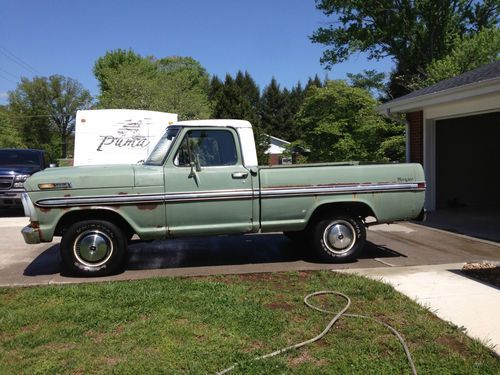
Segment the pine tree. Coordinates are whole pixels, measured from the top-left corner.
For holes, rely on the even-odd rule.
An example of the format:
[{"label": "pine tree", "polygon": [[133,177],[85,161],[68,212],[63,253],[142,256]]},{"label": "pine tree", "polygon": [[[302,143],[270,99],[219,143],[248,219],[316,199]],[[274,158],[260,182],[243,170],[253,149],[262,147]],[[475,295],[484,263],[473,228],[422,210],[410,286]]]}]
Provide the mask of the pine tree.
[{"label": "pine tree", "polygon": [[304,90],[306,92],[308,91],[310,87],[314,86],[318,88],[320,88],[324,86],[320,79],[318,75],[317,74],[313,77],[315,78],[309,78]]},{"label": "pine tree", "polygon": [[287,139],[289,141],[295,141],[299,139],[301,135],[298,126],[296,122],[296,116],[304,100],[305,96],[305,91],[302,87],[301,83],[299,82],[288,92],[287,105],[288,119],[286,122],[285,127],[289,130],[287,130],[289,135]]},{"label": "pine tree", "polygon": [[224,85],[218,76],[213,76],[210,81],[210,83],[208,93],[208,97],[211,103],[215,103],[220,95]]},{"label": "pine tree", "polygon": [[273,77],[269,85],[265,88],[261,99],[260,114],[263,129],[266,129],[269,135],[284,139],[288,139],[288,130],[286,127],[289,117],[287,105],[287,95],[281,91],[280,87],[275,78]]},{"label": "pine tree", "polygon": [[260,126],[260,121],[257,109],[259,101],[257,95],[257,101],[255,94],[259,95],[258,87],[248,73],[244,75],[242,72],[238,72],[236,79],[232,79],[231,75],[227,74],[222,88],[215,103],[213,110],[213,114],[215,118],[226,119],[241,119],[249,121],[253,126],[258,156],[259,164],[267,164],[267,156],[264,152],[268,149],[269,142],[263,130]]}]

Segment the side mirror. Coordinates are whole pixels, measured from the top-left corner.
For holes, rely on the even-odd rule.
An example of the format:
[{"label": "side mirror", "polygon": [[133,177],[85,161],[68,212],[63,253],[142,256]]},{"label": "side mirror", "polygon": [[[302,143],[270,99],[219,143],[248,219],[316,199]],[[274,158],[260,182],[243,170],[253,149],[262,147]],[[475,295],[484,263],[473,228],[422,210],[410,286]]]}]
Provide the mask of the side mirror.
[{"label": "side mirror", "polygon": [[142,165],[144,162],[144,160],[139,160],[139,162],[138,160],[136,164],[138,165]]},{"label": "side mirror", "polygon": [[53,163],[51,163],[50,165],[49,163],[49,168],[53,168],[57,167],[57,164]]}]

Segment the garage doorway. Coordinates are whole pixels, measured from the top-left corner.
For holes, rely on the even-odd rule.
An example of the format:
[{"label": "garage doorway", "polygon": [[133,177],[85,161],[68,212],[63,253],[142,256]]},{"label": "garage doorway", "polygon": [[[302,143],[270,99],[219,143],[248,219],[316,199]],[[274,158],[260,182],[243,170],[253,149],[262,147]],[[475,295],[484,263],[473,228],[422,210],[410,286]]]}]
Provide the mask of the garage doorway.
[{"label": "garage doorway", "polygon": [[493,241],[500,241],[500,112],[442,120],[436,121],[436,211],[429,214],[427,225]]},{"label": "garage doorway", "polygon": [[449,119],[436,121],[436,204],[438,209],[467,207],[472,208],[485,208],[500,207],[500,111],[481,115]]}]

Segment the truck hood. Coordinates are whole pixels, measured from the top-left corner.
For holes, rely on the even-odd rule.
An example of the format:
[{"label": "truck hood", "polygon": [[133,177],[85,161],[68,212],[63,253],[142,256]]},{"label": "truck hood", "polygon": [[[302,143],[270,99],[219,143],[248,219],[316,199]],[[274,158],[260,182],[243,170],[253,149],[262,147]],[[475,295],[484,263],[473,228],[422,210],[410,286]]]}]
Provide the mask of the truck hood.
[{"label": "truck hood", "polygon": [[32,174],[40,170],[40,166],[30,165],[28,166],[14,165],[12,166],[6,166],[0,167],[0,175],[6,175],[25,174]]},{"label": "truck hood", "polygon": [[39,190],[38,185],[44,183],[68,183],[71,185],[70,189],[98,188],[123,187],[134,187],[134,172],[133,165],[92,165],[91,166],[63,167],[46,169],[28,178],[23,187],[28,191],[34,191]]}]

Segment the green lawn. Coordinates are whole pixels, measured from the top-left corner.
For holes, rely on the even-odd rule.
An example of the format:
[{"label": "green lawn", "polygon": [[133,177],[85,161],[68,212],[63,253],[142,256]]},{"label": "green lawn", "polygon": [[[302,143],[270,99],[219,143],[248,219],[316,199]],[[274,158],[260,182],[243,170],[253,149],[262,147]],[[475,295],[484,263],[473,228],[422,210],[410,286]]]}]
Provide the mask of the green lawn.
[{"label": "green lawn", "polygon": [[[406,339],[414,358],[419,374],[500,374],[500,361],[489,349],[465,336],[459,329],[440,320],[387,285],[359,277],[326,272],[222,276],[201,278],[169,278],[138,281],[0,289],[0,374],[61,374],[118,373],[197,374],[214,373],[233,364],[312,337],[322,330],[331,317],[309,309],[302,302],[304,295],[317,290],[336,290],[349,295],[353,301],[349,312],[373,316],[393,325]],[[399,342],[386,328],[370,321],[346,317],[341,319],[320,342],[275,358],[244,363],[231,373],[237,374],[409,374],[410,370]],[[344,303],[340,298],[321,298],[320,304],[333,303],[333,309],[340,309]]]}]

